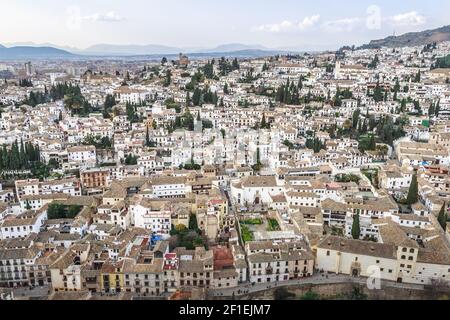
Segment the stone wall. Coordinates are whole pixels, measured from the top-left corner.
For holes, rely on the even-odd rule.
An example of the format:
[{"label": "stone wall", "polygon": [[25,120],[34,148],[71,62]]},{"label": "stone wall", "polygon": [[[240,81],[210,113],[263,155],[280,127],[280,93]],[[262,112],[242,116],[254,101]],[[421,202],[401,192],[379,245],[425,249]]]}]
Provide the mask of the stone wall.
[{"label": "stone wall", "polygon": [[[308,285],[299,286],[285,287],[288,291],[296,295],[295,299],[299,299],[310,290],[320,295],[321,299],[330,300],[339,299],[337,300],[348,299],[347,295],[351,293],[355,286],[359,286],[363,293],[367,295],[369,300],[448,300],[450,297],[450,293],[440,292],[428,290],[406,289],[389,287],[385,287],[381,290],[368,290],[367,287],[355,284],[347,283],[343,284]],[[274,300],[274,293],[276,289],[271,289],[262,292],[256,293],[241,297],[242,300],[261,299],[270,300]]]}]

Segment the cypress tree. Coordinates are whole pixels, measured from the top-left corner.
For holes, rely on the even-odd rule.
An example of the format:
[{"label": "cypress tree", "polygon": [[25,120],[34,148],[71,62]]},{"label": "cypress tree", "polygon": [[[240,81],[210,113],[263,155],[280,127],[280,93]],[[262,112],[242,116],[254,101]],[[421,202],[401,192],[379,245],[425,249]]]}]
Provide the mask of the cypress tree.
[{"label": "cypress tree", "polygon": [[260,171],[262,166],[262,165],[260,157],[260,149],[258,146],[256,153],[256,163],[253,167],[254,170],[256,171]]},{"label": "cypress tree", "polygon": [[440,101],[439,99],[435,107],[435,116],[438,117],[440,112]]},{"label": "cypress tree", "polygon": [[264,129],[268,128],[268,125],[266,121],[265,114],[264,112],[263,114],[261,124],[261,128]]},{"label": "cypress tree", "polygon": [[3,157],[2,162],[3,160],[3,165],[2,163],[3,168],[9,168],[9,157],[10,155],[7,150],[6,145],[3,145],[3,149],[2,151]]},{"label": "cypress tree", "polygon": [[360,216],[361,215],[357,214],[353,216],[353,222],[351,232],[353,239],[358,240],[359,240],[361,232],[360,227]]},{"label": "cypress tree", "polygon": [[186,107],[189,107],[191,103],[191,100],[189,90],[186,95]]},{"label": "cypress tree", "polygon": [[410,187],[407,198],[407,204],[410,206],[418,201],[418,187],[417,176],[415,173],[412,178],[411,184]]},{"label": "cypress tree", "polygon": [[376,144],[375,137],[373,134],[370,136],[369,149],[370,150],[376,150]]},{"label": "cypress tree", "polygon": [[239,62],[238,62],[237,58],[235,58],[232,63],[232,69],[235,70],[239,70],[240,68]]},{"label": "cypress tree", "polygon": [[446,203],[444,203],[442,207],[438,216],[438,221],[441,226],[443,229],[445,231],[447,227],[448,216],[448,212],[446,210]]},{"label": "cypress tree", "polygon": [[201,97],[202,94],[200,89],[199,88],[195,88],[192,99],[192,101],[194,105],[194,106],[198,106],[200,105]]},{"label": "cypress tree", "polygon": [[150,147],[151,144],[149,134],[149,129],[147,125],[146,136],[146,147]]}]

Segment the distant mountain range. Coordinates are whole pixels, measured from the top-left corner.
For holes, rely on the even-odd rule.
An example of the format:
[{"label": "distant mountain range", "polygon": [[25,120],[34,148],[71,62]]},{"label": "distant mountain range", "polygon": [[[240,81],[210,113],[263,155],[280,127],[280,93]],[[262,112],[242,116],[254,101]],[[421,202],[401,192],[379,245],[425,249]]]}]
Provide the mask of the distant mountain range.
[{"label": "distant mountain range", "polygon": [[5,60],[18,59],[16,60],[25,59],[52,59],[71,58],[76,56],[69,52],[55,48],[51,47],[37,47],[21,46],[17,46],[9,48],[0,45],[0,60]]},{"label": "distant mountain range", "polygon": [[[288,50],[270,49],[260,45],[248,45],[236,43],[220,45],[213,48],[203,48],[197,47],[185,48],[151,44],[147,45],[123,45],[99,44],[91,46],[85,49],[81,49],[73,47],[55,45],[50,43],[38,44],[30,42],[22,42],[20,43],[12,43],[6,44],[8,48],[25,47],[30,48],[30,53],[38,52],[43,48],[52,48],[61,50],[59,53],[64,56],[63,50],[67,54],[82,56],[124,57],[141,56],[156,56],[167,55],[172,56],[184,53],[196,56],[203,56],[207,54],[215,56],[219,53],[234,53],[247,54],[253,56],[252,52],[259,57],[263,51],[267,51],[266,55],[273,52],[279,53],[284,52],[288,52]],[[0,53],[0,60],[3,56]]]},{"label": "distant mountain range", "polygon": [[[211,48],[202,48],[198,47],[184,48],[152,44],[146,45],[123,45],[101,44],[94,45],[85,49],[81,49],[67,46],[59,46],[49,43],[41,44],[37,44],[30,42],[21,43],[12,43],[4,45],[0,45],[0,60],[23,59],[83,59],[87,57],[98,57],[109,58],[120,57],[132,59],[139,57],[146,58],[160,58],[164,56],[171,59],[175,59],[180,52],[184,53],[193,58],[218,57],[222,56],[251,57],[258,57],[278,54],[295,53],[301,53],[305,50],[286,48],[269,48],[259,45],[249,45],[237,43],[226,44]],[[435,42],[450,41],[450,26],[445,26],[437,29],[418,32],[413,32],[398,36],[391,36],[384,39],[374,40],[367,44],[360,47],[361,49],[385,47],[399,47],[425,45]]]},{"label": "distant mountain range", "polygon": [[418,46],[424,46],[435,42],[437,43],[446,41],[450,41],[450,25],[439,28],[418,32],[414,32],[408,33],[398,36],[392,36],[382,39],[372,41],[368,44],[364,45],[359,48],[363,49],[370,49],[384,47],[389,47],[393,48],[395,47]]}]

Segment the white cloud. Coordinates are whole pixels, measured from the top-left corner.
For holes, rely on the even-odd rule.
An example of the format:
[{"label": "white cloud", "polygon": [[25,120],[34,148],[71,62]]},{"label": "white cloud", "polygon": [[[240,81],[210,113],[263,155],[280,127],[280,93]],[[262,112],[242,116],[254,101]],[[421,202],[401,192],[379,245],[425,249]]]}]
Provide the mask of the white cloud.
[{"label": "white cloud", "polygon": [[325,31],[332,32],[345,32],[343,31],[349,32],[351,31],[358,25],[362,22],[362,19],[358,18],[343,18],[345,19],[341,19],[332,21],[328,21],[323,24],[322,27]]},{"label": "white cloud", "polygon": [[298,24],[298,28],[301,30],[303,30],[312,27],[317,23],[318,23],[320,19],[320,15],[315,15],[310,17],[306,17]]},{"label": "white cloud", "polygon": [[96,13],[91,15],[83,16],[80,7],[76,6],[71,6],[67,8],[67,18],[66,25],[69,30],[74,31],[81,30],[84,21],[105,22],[117,22],[125,20],[124,18],[117,14],[113,10],[105,14]]},{"label": "white cloud", "polygon": [[290,21],[286,20],[282,22],[277,24],[269,24],[261,25],[257,27],[254,28],[255,31],[269,32],[276,33],[283,31],[288,31],[292,29],[294,25],[294,23]]},{"label": "white cloud", "polygon": [[312,27],[320,21],[320,15],[313,15],[315,16],[306,17],[301,21],[299,22],[287,20],[281,22],[277,24],[267,24],[258,26],[253,28],[253,31],[265,32],[276,33],[284,32],[303,31]]},{"label": "white cloud", "polygon": [[398,26],[418,26],[423,25],[425,24],[427,20],[425,16],[421,15],[415,11],[410,12],[396,15],[388,18],[388,22],[389,20],[393,25]]},{"label": "white cloud", "polygon": [[125,19],[119,15],[118,15],[113,11],[111,11],[105,14],[96,13],[91,15],[85,16],[84,15],[83,20],[95,21],[108,22],[115,22],[122,21]]}]

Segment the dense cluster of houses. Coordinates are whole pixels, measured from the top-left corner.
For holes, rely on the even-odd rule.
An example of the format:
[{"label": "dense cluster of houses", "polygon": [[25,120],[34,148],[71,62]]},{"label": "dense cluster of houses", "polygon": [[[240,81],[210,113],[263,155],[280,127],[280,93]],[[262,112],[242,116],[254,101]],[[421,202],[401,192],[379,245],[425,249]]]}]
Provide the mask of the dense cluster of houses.
[{"label": "dense cluster of houses", "polygon": [[[23,66],[15,61],[9,67],[17,77],[0,83],[0,144],[4,146],[0,161],[0,287],[48,287],[49,293],[76,292],[117,295],[124,292],[137,297],[169,297],[199,289],[209,291],[261,283],[274,283],[310,277],[322,271],[368,278],[376,267],[383,280],[419,284],[450,281],[450,224],[442,220],[450,201],[450,69],[433,69],[436,58],[450,54],[450,43],[443,42],[431,49],[419,47],[389,48],[245,59],[230,61],[224,59],[191,61],[185,56],[174,62],[93,62],[88,65],[80,62],[37,62],[30,77],[33,87],[19,87]],[[81,116],[67,93],[63,99],[49,99],[35,105],[28,105],[30,93],[46,93],[57,84],[77,86],[92,110]],[[27,142],[36,147],[40,160],[22,168],[9,158],[25,165],[30,160]]]}]

